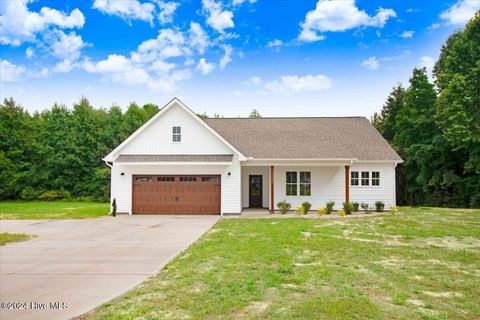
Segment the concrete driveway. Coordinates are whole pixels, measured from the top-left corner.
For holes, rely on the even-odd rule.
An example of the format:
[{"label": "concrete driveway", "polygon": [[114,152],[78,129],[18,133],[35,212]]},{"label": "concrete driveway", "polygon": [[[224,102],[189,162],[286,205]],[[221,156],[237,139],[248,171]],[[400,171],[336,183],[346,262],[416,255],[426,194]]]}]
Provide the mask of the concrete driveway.
[{"label": "concrete driveway", "polygon": [[[154,275],[169,261],[196,240],[216,223],[218,216],[122,216],[114,218],[109,217],[83,220],[0,220],[0,232],[35,234],[38,238],[24,242],[0,247],[0,301],[2,305],[0,312],[0,319],[68,319],[82,314],[138,285],[148,277]],[[5,310],[7,302],[19,303],[28,310]]]}]

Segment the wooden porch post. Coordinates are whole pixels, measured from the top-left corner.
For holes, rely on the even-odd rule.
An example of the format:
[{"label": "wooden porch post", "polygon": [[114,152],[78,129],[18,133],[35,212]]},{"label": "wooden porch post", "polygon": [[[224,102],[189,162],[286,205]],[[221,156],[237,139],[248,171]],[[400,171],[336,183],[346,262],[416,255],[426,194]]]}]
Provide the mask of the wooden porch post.
[{"label": "wooden porch post", "polygon": [[270,213],[273,214],[274,214],[275,210],[274,203],[274,167],[272,164],[270,167]]},{"label": "wooden porch post", "polygon": [[348,202],[349,202],[350,191],[349,189],[350,183],[349,178],[350,180],[350,174],[349,172],[350,166],[346,165],[345,168],[345,201]]}]

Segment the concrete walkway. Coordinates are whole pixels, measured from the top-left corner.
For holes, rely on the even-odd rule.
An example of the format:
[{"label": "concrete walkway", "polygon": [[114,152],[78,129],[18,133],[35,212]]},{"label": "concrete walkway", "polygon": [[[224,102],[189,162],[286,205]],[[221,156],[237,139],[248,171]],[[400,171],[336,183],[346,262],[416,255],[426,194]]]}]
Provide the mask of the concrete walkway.
[{"label": "concrete walkway", "polygon": [[[138,285],[148,277],[154,275],[168,262],[213,226],[219,220],[218,216],[122,216],[114,218],[110,217],[96,219],[76,220],[0,220],[0,232],[35,234],[39,237],[28,241],[0,247],[0,301],[2,305],[0,312],[0,319],[68,319],[82,314]],[[7,302],[22,303],[18,306],[27,310],[5,310]]]}]

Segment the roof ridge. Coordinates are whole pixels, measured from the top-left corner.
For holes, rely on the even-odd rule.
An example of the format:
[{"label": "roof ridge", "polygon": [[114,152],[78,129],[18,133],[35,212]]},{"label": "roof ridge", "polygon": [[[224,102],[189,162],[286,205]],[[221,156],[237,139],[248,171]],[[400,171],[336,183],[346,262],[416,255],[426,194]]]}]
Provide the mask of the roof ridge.
[{"label": "roof ridge", "polygon": [[325,119],[334,118],[344,119],[347,118],[358,118],[362,119],[363,118],[367,119],[366,118],[365,116],[312,116],[314,117],[306,116],[288,116],[284,117],[277,116],[273,117],[262,117],[258,118],[242,117],[223,117],[215,118],[217,117],[211,118],[206,118],[203,120],[218,119],[232,119],[247,120],[251,120],[272,119],[320,119],[327,118]]}]

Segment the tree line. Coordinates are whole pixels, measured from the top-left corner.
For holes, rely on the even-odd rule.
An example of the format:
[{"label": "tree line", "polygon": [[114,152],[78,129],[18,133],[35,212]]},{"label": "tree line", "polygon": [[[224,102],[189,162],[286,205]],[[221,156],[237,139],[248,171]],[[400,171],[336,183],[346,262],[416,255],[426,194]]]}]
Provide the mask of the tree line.
[{"label": "tree line", "polygon": [[134,103],[130,104],[127,110],[124,114],[119,106],[113,106],[108,109],[97,109],[91,106],[87,99],[83,98],[70,109],[62,105],[55,104],[51,109],[30,114],[10,97],[0,107],[0,199],[35,199],[49,191],[54,191],[62,197],[87,197],[97,200],[107,200],[109,195],[110,177],[110,170],[101,159],[158,111],[158,105],[148,104],[141,107]]},{"label": "tree line", "polygon": [[414,69],[407,89],[400,84],[393,88],[380,113],[373,114],[372,122],[384,137],[396,150],[404,160],[403,164],[397,167],[397,200],[398,204],[468,207],[480,207],[480,12],[477,12],[464,29],[458,31],[451,35],[441,49],[441,53],[433,69],[433,83],[429,80],[426,69]]}]

